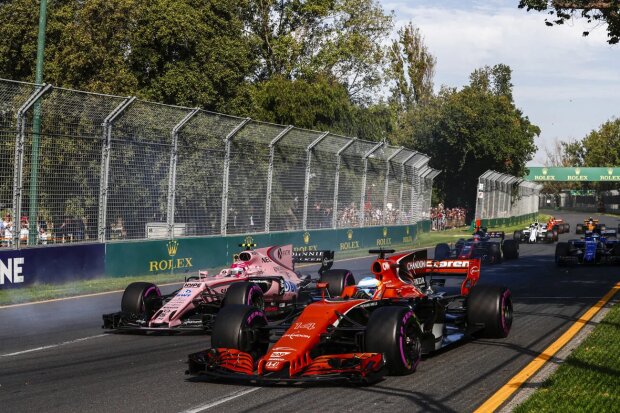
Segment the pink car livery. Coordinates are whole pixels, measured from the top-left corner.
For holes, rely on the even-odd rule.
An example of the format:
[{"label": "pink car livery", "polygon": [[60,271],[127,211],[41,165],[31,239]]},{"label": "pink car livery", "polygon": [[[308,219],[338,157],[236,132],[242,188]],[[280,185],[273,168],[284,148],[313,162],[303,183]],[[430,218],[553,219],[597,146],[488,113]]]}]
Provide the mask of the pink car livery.
[{"label": "pink car livery", "polygon": [[[103,315],[103,328],[119,332],[167,332],[210,331],[217,313],[222,306],[233,304],[251,305],[261,309],[272,319],[287,318],[299,311],[309,303],[320,298],[317,282],[329,282],[332,287],[330,293],[338,296],[344,288],[355,283],[353,275],[347,270],[332,269],[334,252],[325,250],[315,251],[293,251],[292,245],[267,247],[253,250],[254,245],[241,244],[247,249],[235,255],[233,264],[213,276],[201,270],[198,275],[187,278],[182,287],[170,294],[163,295],[155,284],[144,282],[135,282],[128,285],[121,299],[121,311]],[[301,274],[295,270],[295,263],[322,263],[317,277]]]}]

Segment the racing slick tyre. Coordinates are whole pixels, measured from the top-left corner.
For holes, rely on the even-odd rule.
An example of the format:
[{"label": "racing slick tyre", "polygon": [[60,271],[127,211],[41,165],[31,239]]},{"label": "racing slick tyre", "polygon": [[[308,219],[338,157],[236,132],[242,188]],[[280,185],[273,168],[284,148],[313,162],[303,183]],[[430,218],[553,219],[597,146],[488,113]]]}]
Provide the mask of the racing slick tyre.
[{"label": "racing slick tyre", "polygon": [[568,256],[570,252],[570,247],[568,243],[566,242],[560,242],[556,245],[555,258],[556,265],[560,266],[565,265],[561,258]]},{"label": "racing slick tyre", "polygon": [[385,306],[377,309],[370,315],[365,334],[365,352],[381,353],[385,356],[387,370],[390,375],[402,375],[414,372],[420,360],[422,352],[422,346],[421,342],[422,332],[419,322],[413,311],[409,307],[399,306]]},{"label": "racing slick tyre", "polygon": [[264,309],[264,301],[263,292],[259,286],[253,283],[247,282],[237,282],[231,284],[226,292],[222,303],[222,307],[229,305],[247,305],[255,308]]},{"label": "racing slick tyre", "polygon": [[620,243],[617,243],[613,245],[612,252],[612,256],[619,257],[620,257]]},{"label": "racing slick tyre", "polygon": [[513,236],[513,240],[515,240],[517,242],[521,242],[523,234],[524,233],[520,230],[515,230]]},{"label": "racing slick tyre", "polygon": [[434,259],[437,260],[444,260],[449,258],[450,256],[450,246],[445,243],[441,243],[436,245],[434,255]]},{"label": "racing slick tyre", "polygon": [[469,327],[483,326],[483,328],[475,333],[475,336],[489,338],[503,338],[508,336],[511,328],[513,317],[513,310],[510,290],[503,286],[485,285],[476,285],[472,289],[467,299],[467,318]]},{"label": "racing slick tyre", "polygon": [[505,240],[503,244],[503,257],[508,260],[511,259],[515,259],[519,258],[519,253],[518,244],[516,240]]},{"label": "racing slick tyre", "polygon": [[159,289],[155,284],[144,282],[134,282],[127,286],[123,294],[121,301],[121,312],[139,315],[143,315],[148,319],[161,305],[161,301],[157,299],[162,296]]},{"label": "racing slick tyre", "polygon": [[499,243],[494,243],[494,242],[489,244],[488,251],[488,259],[490,264],[496,264],[501,263],[502,259],[501,249]]},{"label": "racing slick tyre", "polygon": [[320,277],[320,282],[327,283],[328,285],[327,290],[330,297],[337,297],[341,296],[344,290],[347,286],[355,285],[355,280],[353,274],[349,270],[343,269],[330,269],[322,273]]},{"label": "racing slick tyre", "polygon": [[576,227],[575,233],[578,234],[583,234],[584,232],[583,228],[583,224],[577,224]]},{"label": "racing slick tyre", "polygon": [[544,236],[544,241],[547,243],[553,243],[555,240],[554,232],[552,231],[547,231]]},{"label": "racing slick tyre", "polygon": [[269,331],[259,329],[267,325],[267,320],[263,311],[252,306],[246,305],[230,304],[220,309],[215,320],[211,338],[211,344],[213,348],[227,348],[239,350],[251,354],[255,361],[264,355],[267,351],[269,344]]}]

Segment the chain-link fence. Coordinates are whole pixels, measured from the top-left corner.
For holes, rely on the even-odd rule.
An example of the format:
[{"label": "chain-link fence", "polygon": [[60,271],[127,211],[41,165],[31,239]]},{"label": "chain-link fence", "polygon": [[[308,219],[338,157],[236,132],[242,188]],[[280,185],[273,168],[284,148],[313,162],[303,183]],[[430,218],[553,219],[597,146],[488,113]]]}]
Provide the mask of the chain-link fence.
[{"label": "chain-link fence", "polygon": [[439,172],[428,166],[429,157],[409,149],[322,132],[260,122],[196,109],[159,104],[128,97],[110,96],[0,79],[0,212],[3,218],[0,228],[1,245],[14,247],[40,244],[234,234],[413,223],[429,217],[432,182]]},{"label": "chain-link fence", "polygon": [[539,198],[542,185],[535,183],[522,180],[513,176],[489,170],[484,173],[480,176],[478,181],[476,211],[475,215],[476,219],[482,219],[505,218],[524,215],[537,212],[539,207]]}]

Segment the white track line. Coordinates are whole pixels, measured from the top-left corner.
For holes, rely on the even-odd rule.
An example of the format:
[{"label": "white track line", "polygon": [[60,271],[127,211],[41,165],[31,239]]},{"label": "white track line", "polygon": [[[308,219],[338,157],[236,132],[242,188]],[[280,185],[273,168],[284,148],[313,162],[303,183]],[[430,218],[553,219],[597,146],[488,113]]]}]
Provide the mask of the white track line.
[{"label": "white track line", "polygon": [[253,387],[248,389],[238,391],[233,393],[229,395],[206,404],[201,405],[188,409],[180,413],[198,413],[210,409],[219,405],[251,393],[260,389],[260,387]]},{"label": "white track line", "polygon": [[[92,297],[123,292],[125,290],[115,290],[103,292],[86,294],[74,296],[39,301],[5,305],[0,306],[0,310],[4,309],[20,307],[39,304],[43,304],[62,301],[84,298]],[[336,260],[336,262],[339,262],[355,260],[367,258],[369,256],[362,256],[358,257],[354,257]],[[421,248],[397,251],[394,253],[399,253],[411,251],[416,251],[431,248],[429,247],[419,247]],[[183,281],[175,282],[157,285],[162,287],[167,286],[183,284],[184,280]],[[308,266],[317,265],[317,263],[310,263],[299,265],[298,268],[302,268]]]},{"label": "white track line", "polygon": [[92,336],[76,339],[55,344],[51,345],[48,345],[31,349],[10,353],[0,355],[0,357],[10,357],[38,351],[45,350],[62,346],[76,343],[81,342],[92,339],[107,336],[110,334],[100,334],[98,335]]}]

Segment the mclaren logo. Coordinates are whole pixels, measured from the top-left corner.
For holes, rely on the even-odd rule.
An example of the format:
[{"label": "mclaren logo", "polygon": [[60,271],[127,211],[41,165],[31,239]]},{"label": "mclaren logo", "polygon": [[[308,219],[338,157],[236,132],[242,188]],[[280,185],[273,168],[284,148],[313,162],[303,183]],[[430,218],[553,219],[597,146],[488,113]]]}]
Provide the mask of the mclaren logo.
[{"label": "mclaren logo", "polygon": [[167,249],[169,256],[173,257],[176,255],[178,248],[178,241],[174,240],[172,240],[167,243]]},{"label": "mclaren logo", "polygon": [[432,268],[468,268],[470,263],[469,260],[449,260],[441,261],[427,260],[427,267]]}]

